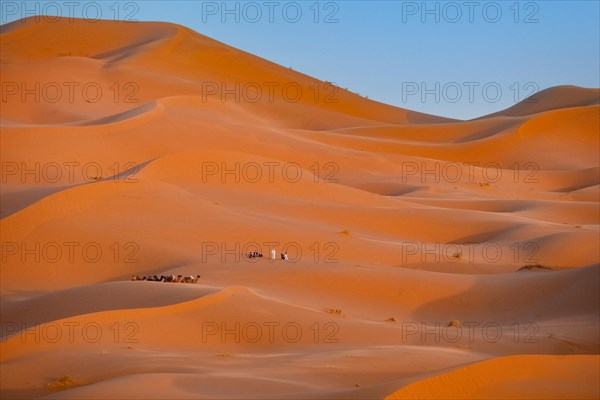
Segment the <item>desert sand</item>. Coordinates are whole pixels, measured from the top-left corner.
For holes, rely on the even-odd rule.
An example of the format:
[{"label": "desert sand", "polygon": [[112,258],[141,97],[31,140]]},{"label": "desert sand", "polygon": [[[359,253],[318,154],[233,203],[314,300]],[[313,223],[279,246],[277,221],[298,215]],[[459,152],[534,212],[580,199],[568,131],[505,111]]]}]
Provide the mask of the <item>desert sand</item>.
[{"label": "desert sand", "polygon": [[[568,86],[550,88],[507,110],[470,121],[456,121],[381,104],[233,48],[180,26],[164,23],[29,19],[4,25],[0,36],[2,85],[1,140],[2,180],[0,226],[2,236],[0,386],[2,399],[167,399],[218,399],[599,398],[600,176],[600,90]],[[132,274],[202,275],[197,284],[129,281]],[[266,257],[248,260],[244,254],[257,250]]]}]

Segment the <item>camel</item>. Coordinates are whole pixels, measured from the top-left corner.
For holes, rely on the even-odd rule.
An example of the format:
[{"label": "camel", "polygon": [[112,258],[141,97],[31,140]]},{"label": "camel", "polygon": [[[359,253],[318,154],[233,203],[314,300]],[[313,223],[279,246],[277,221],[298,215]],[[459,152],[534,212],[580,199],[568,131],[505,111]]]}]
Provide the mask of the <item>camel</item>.
[{"label": "camel", "polygon": [[197,283],[201,276],[202,275],[198,275],[195,277],[191,276],[187,276],[182,279],[181,282],[186,283]]},{"label": "camel", "polygon": [[174,282],[175,280],[175,276],[173,275],[161,275],[160,281],[163,282]]},{"label": "camel", "polygon": [[182,283],[197,283],[201,276],[202,275],[197,275],[196,277],[192,276],[188,276],[176,275],[178,276],[170,275],[159,275],[161,276],[153,275],[145,276],[141,277],[137,275],[132,275],[131,280],[134,281],[145,281],[143,280],[157,282]]}]

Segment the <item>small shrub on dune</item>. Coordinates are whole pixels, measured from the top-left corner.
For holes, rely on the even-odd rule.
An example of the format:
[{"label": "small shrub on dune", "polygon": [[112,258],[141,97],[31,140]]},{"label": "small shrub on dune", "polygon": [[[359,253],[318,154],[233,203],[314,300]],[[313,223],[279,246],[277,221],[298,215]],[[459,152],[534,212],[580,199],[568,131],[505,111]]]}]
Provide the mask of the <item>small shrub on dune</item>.
[{"label": "small shrub on dune", "polygon": [[521,271],[530,270],[551,270],[551,268],[543,266],[544,265],[538,264],[528,264],[518,269],[517,272]]},{"label": "small shrub on dune", "polygon": [[453,320],[448,322],[444,325],[447,327],[450,327],[461,328],[462,325],[461,325],[460,321],[456,320]]},{"label": "small shrub on dune", "polygon": [[53,382],[49,384],[48,383],[48,387],[57,389],[69,387],[74,385],[75,383],[68,375],[64,375],[57,379]]}]

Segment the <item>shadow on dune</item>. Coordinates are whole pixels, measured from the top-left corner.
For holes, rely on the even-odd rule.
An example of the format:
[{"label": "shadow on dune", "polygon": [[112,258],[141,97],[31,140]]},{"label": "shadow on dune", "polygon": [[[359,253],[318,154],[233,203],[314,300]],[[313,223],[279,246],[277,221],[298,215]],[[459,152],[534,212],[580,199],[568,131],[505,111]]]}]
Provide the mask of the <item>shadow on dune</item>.
[{"label": "shadow on dune", "polygon": [[123,181],[127,178],[135,175],[149,164],[156,159],[151,159],[113,176],[78,184],[29,189],[21,191],[8,193],[2,193],[0,197],[2,201],[2,212],[0,215],[1,220],[24,209],[53,194],[76,187],[108,181]]},{"label": "shadow on dune", "polygon": [[475,234],[462,237],[456,239],[447,243],[451,244],[455,244],[459,245],[468,244],[489,242],[498,241],[498,239],[516,231],[522,228],[519,226],[509,226],[509,227],[483,232],[479,232]]},{"label": "shadow on dune", "polygon": [[173,28],[168,32],[158,32],[140,41],[107,51],[93,55],[91,58],[96,59],[107,59],[111,64],[128,58],[136,54],[138,49],[161,41],[162,40],[169,39],[177,34],[177,28]]},{"label": "shadow on dune", "polygon": [[129,281],[116,281],[77,287],[43,294],[27,300],[2,304],[2,332],[0,338],[3,340],[26,329],[45,323],[71,317],[105,311],[161,307],[194,300],[218,292],[220,289],[201,285],[141,281],[137,282]]},{"label": "shadow on dune", "polygon": [[[600,292],[598,284],[600,277],[600,265],[595,265],[560,271],[534,269],[495,275],[481,275],[476,277],[470,287],[463,292],[422,305],[413,312],[413,320],[417,323],[427,323],[429,327],[437,323],[443,327],[450,323],[456,324],[461,331],[463,339],[468,334],[468,326],[475,324],[480,328],[487,324],[494,325],[494,335],[497,336],[498,328],[503,341],[494,342],[475,334],[474,340],[468,344],[473,348],[484,348],[487,353],[502,354],[508,351],[529,352],[544,352],[558,354],[598,354],[600,343],[594,331],[594,326],[598,327],[599,303],[589,299],[598,299]],[[536,331],[535,342],[524,341],[524,337],[515,338],[515,323],[522,328],[528,326]],[[451,341],[445,342],[442,334],[440,345],[455,346]],[[506,346],[522,346],[511,349]],[[530,333],[523,329],[523,335]],[[546,324],[545,329],[539,328]]]},{"label": "shadow on dune", "polygon": [[505,131],[515,127],[523,123],[525,119],[509,119],[503,120],[500,118],[494,121],[497,123],[488,128],[476,131],[453,142],[459,144],[466,143],[481,140],[498,135]]}]

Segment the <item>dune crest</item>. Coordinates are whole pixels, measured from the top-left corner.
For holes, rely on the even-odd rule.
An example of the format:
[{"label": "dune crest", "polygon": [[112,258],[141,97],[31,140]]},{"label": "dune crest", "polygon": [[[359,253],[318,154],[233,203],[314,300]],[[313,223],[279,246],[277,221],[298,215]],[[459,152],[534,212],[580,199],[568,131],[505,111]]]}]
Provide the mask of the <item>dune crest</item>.
[{"label": "dune crest", "polygon": [[[0,229],[2,236],[0,366],[1,398],[332,398],[598,398],[600,320],[598,302],[600,199],[599,90],[565,86],[550,88],[509,109],[470,121],[457,121],[385,105],[226,45],[184,27],[171,24],[29,18],[2,26],[0,70],[5,91],[0,115],[1,127],[2,190],[0,194]],[[130,280],[132,275],[202,276],[195,285]]]},{"label": "dune crest", "polygon": [[[498,398],[513,399],[530,398],[563,399],[595,399],[600,393],[600,386],[595,378],[598,364],[598,356],[560,356],[520,355],[493,359],[478,363],[411,384],[387,397],[388,400],[403,399],[494,399]],[[576,382],[576,388],[572,387]]]}]

